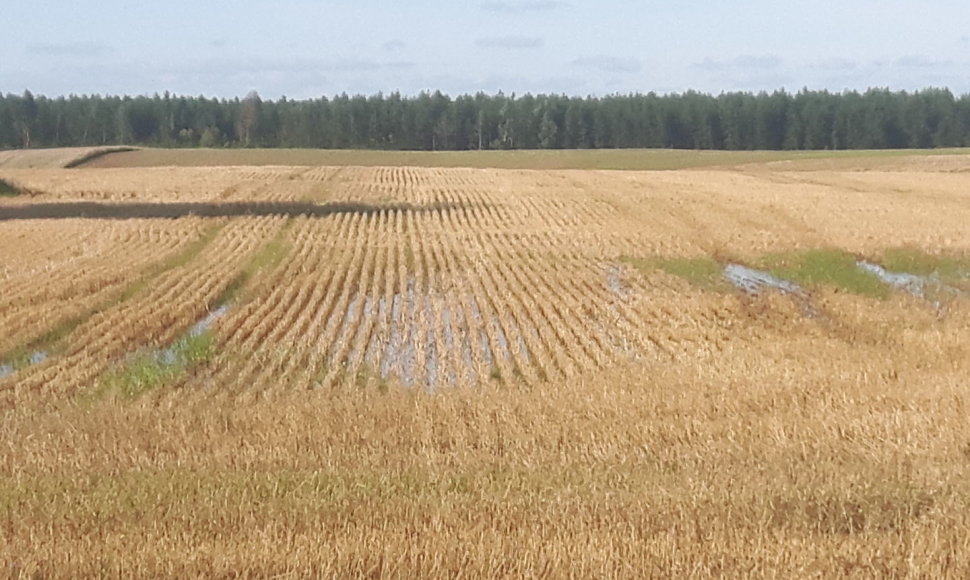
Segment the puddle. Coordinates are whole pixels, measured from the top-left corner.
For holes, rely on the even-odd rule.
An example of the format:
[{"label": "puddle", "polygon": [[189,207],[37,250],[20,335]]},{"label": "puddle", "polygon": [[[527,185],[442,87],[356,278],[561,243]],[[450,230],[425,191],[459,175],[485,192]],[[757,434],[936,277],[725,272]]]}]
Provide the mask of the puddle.
[{"label": "puddle", "polygon": [[427,318],[429,330],[425,335],[425,359],[424,364],[425,368],[427,387],[433,387],[437,384],[439,371],[439,357],[437,349],[437,345],[433,331],[435,325],[433,319],[430,315],[432,314],[431,310],[430,297],[426,297],[423,306],[429,317]]},{"label": "puddle", "polygon": [[879,265],[864,261],[858,261],[857,266],[861,269],[874,275],[883,282],[900,290],[921,298],[925,297],[925,285],[932,280],[926,277],[905,273],[891,272]]},{"label": "puddle", "polygon": [[[468,295],[466,298],[471,315],[478,324],[478,334],[477,347],[472,345],[473,348],[477,348],[482,358],[482,361],[486,368],[491,368],[495,361],[489,339],[488,329],[492,329],[492,334],[499,348],[503,348],[504,334],[499,334],[500,330],[496,317],[489,319],[484,318],[477,298],[473,295]],[[505,348],[506,354],[498,353],[498,356],[503,356],[507,361],[508,357],[507,350]],[[469,342],[475,343],[474,337],[468,337]]]},{"label": "puddle", "polygon": [[[437,388],[464,383],[486,383],[494,379],[496,367],[505,368],[536,365],[536,349],[545,350],[545,340],[536,323],[542,324],[539,313],[521,312],[521,319],[500,317],[495,307],[502,307],[466,291],[451,299],[441,289],[428,287],[410,276],[403,284],[396,283],[389,295],[386,288],[368,288],[346,297],[346,305],[330,312],[322,332],[333,337],[330,344],[323,347],[325,366],[334,369],[346,369],[351,362],[361,360],[364,367],[383,379],[394,379],[404,386]],[[635,292],[622,278],[622,268],[606,269],[601,272],[610,294],[625,296],[607,299],[611,304],[597,311],[587,326],[599,325],[599,329],[590,331],[603,335],[601,342],[608,343],[614,339],[622,343],[623,352],[634,352],[636,342],[627,338],[634,330],[615,327],[623,314],[618,305]],[[357,325],[370,325],[367,344],[357,344]],[[354,346],[346,348],[346,340],[354,340]],[[346,349],[348,354],[336,359]],[[608,307],[613,306],[612,317]]]},{"label": "puddle", "polygon": [[462,337],[461,348],[461,358],[465,368],[465,380],[469,383],[473,383],[476,381],[477,377],[473,355],[472,334],[468,331],[466,331]]},{"label": "puddle", "polygon": [[192,326],[188,332],[189,337],[196,337],[200,335],[211,328],[215,321],[222,317],[227,313],[229,306],[227,305],[222,305],[212,311],[205,317]]},{"label": "puddle", "polygon": [[966,296],[967,292],[959,288],[944,284],[934,276],[922,276],[904,272],[892,272],[879,265],[865,261],[857,261],[857,267],[875,276],[884,283],[918,298],[929,300],[934,307],[938,309],[942,308],[944,303],[939,299],[930,298],[942,298],[941,293],[959,296]]},{"label": "puddle", "polygon": [[[457,328],[458,318],[455,314],[453,314],[448,306],[443,306],[441,313],[441,331],[444,344],[443,345],[446,353],[450,353],[455,352],[456,346],[455,328]],[[459,369],[454,367],[454,364],[445,365],[445,376],[448,385],[456,385],[458,380],[457,374]],[[457,339],[461,342],[461,336]]]},{"label": "puddle", "polygon": [[758,295],[765,291],[778,291],[792,297],[799,306],[804,316],[811,318],[819,317],[823,314],[813,305],[808,295],[803,288],[794,283],[775,276],[767,272],[736,264],[727,264],[723,270],[723,276],[734,286],[749,295]]},{"label": "puddle", "polygon": [[[198,337],[211,328],[216,321],[227,313],[228,309],[228,305],[223,305],[208,313],[204,318],[196,322],[186,333],[185,337],[190,338],[194,338]],[[179,340],[176,340],[172,345],[165,349],[156,351],[153,356],[158,363],[164,366],[173,366],[180,362]]]},{"label": "puddle", "polygon": [[[472,382],[484,380],[476,361],[480,360],[488,370],[497,359],[511,360],[516,350],[523,357],[529,357],[529,352],[518,328],[510,328],[511,338],[506,334],[494,313],[488,305],[483,308],[472,294],[460,297],[469,305],[468,320],[463,310],[453,310],[443,294],[436,291],[419,290],[415,280],[409,279],[403,293],[397,292],[390,297],[352,297],[351,305],[363,300],[365,305],[365,315],[377,316],[373,339],[367,349],[366,360],[385,379],[395,375],[405,386],[423,385],[432,388],[445,385],[456,385],[463,379]],[[489,333],[494,338],[498,352],[494,352],[490,344]],[[428,324],[427,332],[417,332],[421,324]]]},{"label": "puddle", "polygon": [[383,371],[380,366],[380,358],[379,353],[384,347],[382,342],[381,327],[389,314],[389,310],[390,306],[387,299],[383,296],[376,300],[372,297],[368,297],[365,307],[365,311],[371,303],[376,303],[376,311],[375,316],[377,320],[373,328],[368,342],[364,350],[364,362],[372,369],[376,369],[380,377]]},{"label": "puddle", "polygon": [[802,296],[805,294],[801,287],[791,282],[782,279],[763,271],[736,264],[729,264],[724,267],[723,275],[730,283],[747,294],[757,295],[766,290],[777,290],[787,294]]},{"label": "puddle", "polygon": [[400,368],[401,363],[400,359],[404,341],[402,327],[399,322],[402,317],[402,297],[400,293],[395,293],[392,298],[391,309],[391,320],[389,336],[384,347],[384,351],[380,365],[380,374],[381,378],[386,379],[390,376],[395,368]]},{"label": "puddle", "polygon": [[45,361],[50,355],[45,351],[34,351],[24,360],[22,364],[15,365],[11,364],[4,364],[0,365],[0,379],[4,379],[12,375],[22,368],[38,364]]},{"label": "puddle", "polygon": [[630,292],[624,283],[622,278],[621,269],[615,265],[611,264],[607,266],[605,274],[605,279],[607,287],[613,295],[623,300],[628,299]]}]

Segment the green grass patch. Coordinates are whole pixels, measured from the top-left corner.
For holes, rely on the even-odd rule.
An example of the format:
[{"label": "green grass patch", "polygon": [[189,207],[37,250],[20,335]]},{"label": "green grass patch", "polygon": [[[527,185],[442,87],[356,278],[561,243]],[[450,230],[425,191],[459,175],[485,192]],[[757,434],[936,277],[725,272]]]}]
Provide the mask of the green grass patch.
[{"label": "green grass patch", "polygon": [[889,248],[884,252],[880,262],[888,271],[906,273],[924,276],[935,276],[944,282],[958,282],[970,278],[970,255],[945,255],[931,254],[912,247]]},{"label": "green grass patch", "polygon": [[13,197],[21,195],[23,192],[20,187],[8,180],[0,178],[0,197]]},{"label": "green grass patch", "polygon": [[857,259],[845,251],[833,249],[814,249],[805,251],[771,254],[761,259],[759,266],[777,277],[805,286],[832,286],[848,292],[870,297],[887,298],[891,293],[891,288],[882,282],[874,275],[864,271],[857,266]]},{"label": "green grass patch", "polygon": [[[887,298],[893,290],[872,274],[858,268],[856,257],[844,251],[835,249],[813,249],[804,251],[769,254],[758,259],[751,266],[768,272],[777,277],[806,287],[817,286],[832,286],[848,292],[871,297]],[[723,263],[713,257],[705,256],[686,258],[673,258],[620,256],[619,261],[635,268],[647,276],[658,270],[680,277],[692,285],[707,291],[732,292],[733,288],[723,277]]]},{"label": "green grass patch", "polygon": [[730,291],[730,287],[723,277],[723,265],[713,258],[708,256],[685,258],[645,258],[626,256],[621,256],[620,261],[633,267],[646,276],[650,275],[655,271],[660,270],[679,277],[687,281],[691,284],[705,290],[721,292]]},{"label": "green grass patch", "polygon": [[192,368],[211,359],[215,352],[215,342],[214,335],[210,330],[195,334],[189,334],[176,341],[171,347],[162,351],[150,351],[137,354],[127,361],[119,368],[108,373],[101,381],[96,393],[101,397],[114,395],[125,398],[133,398],[183,377]]}]

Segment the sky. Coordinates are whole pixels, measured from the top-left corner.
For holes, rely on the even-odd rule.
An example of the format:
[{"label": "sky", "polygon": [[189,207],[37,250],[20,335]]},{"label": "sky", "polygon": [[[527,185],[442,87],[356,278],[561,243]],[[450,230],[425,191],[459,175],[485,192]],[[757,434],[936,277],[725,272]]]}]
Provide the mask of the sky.
[{"label": "sky", "polygon": [[620,0],[413,0],[397,3],[368,0],[164,0],[160,2],[35,0],[30,2],[1,1],[0,92],[48,95],[172,93],[230,98],[256,91],[264,98],[302,99],[341,94],[404,93],[439,90],[446,93],[559,93],[578,96],[635,93],[706,92],[819,89],[834,91],[887,87],[895,91],[945,86],[958,94],[970,93],[970,3],[965,0],[795,0],[781,3],[765,0],[624,1]]}]

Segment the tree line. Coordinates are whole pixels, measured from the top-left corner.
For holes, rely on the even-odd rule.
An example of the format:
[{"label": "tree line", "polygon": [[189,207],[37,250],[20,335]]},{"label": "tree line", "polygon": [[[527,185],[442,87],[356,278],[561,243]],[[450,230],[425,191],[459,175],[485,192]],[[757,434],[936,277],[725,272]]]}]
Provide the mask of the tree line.
[{"label": "tree line", "polygon": [[679,94],[636,94],[581,98],[551,94],[447,96],[438,91],[403,97],[400,93],[327,97],[305,100],[263,100],[253,91],[244,98],[224,99],[172,95],[130,96],[74,95],[54,98],[0,93],[0,148],[126,145],[173,147],[269,147],[416,150],[648,148],[767,150],[918,148],[970,146],[970,95],[955,97],[948,89],[929,89],[913,92],[872,89],[862,92],[815,91],[705,94],[691,91]]}]

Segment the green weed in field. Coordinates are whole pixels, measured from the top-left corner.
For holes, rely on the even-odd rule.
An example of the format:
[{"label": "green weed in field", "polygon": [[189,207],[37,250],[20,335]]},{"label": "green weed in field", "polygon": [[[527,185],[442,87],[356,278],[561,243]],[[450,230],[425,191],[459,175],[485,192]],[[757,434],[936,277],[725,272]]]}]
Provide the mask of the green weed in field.
[{"label": "green weed in field", "polygon": [[761,259],[760,266],[777,277],[805,286],[828,285],[849,292],[866,296],[885,298],[890,295],[891,289],[872,274],[859,268],[855,257],[845,251],[833,249],[814,249],[805,251],[771,254]]},{"label": "green weed in field", "polygon": [[[804,286],[833,286],[844,291],[871,297],[887,298],[892,290],[874,275],[859,268],[855,257],[847,252],[835,249],[813,249],[809,250],[770,254],[755,260],[754,267],[767,271],[779,278]],[[723,292],[729,292],[733,290],[723,277],[723,264],[713,257],[705,256],[686,258],[645,258],[621,256],[620,261],[633,267],[648,276],[658,269],[677,276],[704,290]],[[957,266],[949,266],[953,271]]]},{"label": "green weed in field", "polygon": [[112,394],[128,398],[133,398],[182,377],[193,367],[211,359],[215,351],[214,336],[210,330],[195,334],[190,334],[178,340],[169,348],[163,351],[145,352],[137,355],[104,377],[98,391],[102,395]]},{"label": "green weed in field", "polygon": [[22,191],[19,187],[7,180],[0,178],[0,196],[7,197],[11,197],[21,195]]},{"label": "green weed in field", "polygon": [[708,256],[704,256],[688,258],[643,258],[627,256],[621,256],[620,261],[633,267],[648,276],[657,270],[660,270],[679,277],[702,289],[714,291],[728,291],[730,288],[723,278],[723,265],[713,258]]},{"label": "green weed in field", "polygon": [[970,256],[964,255],[942,255],[930,254],[918,249],[910,247],[886,249],[880,263],[888,270],[894,272],[901,272],[923,276],[935,276],[945,282],[956,282],[967,279],[970,275]]},{"label": "green weed in field", "polygon": [[83,314],[62,320],[42,335],[24,345],[0,354],[0,364],[9,366],[16,370],[29,366],[33,362],[31,358],[37,353],[44,353],[48,356],[60,351],[63,340],[82,323],[93,315],[97,310],[93,309]]}]

